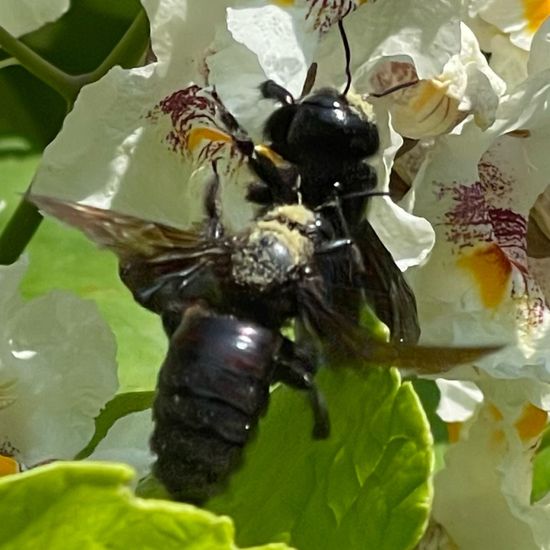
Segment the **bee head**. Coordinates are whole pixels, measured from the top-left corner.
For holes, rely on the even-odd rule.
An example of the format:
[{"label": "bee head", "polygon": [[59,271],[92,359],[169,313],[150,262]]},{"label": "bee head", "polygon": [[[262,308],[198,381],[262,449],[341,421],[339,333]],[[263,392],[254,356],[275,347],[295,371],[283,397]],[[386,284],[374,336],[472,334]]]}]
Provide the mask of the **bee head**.
[{"label": "bee head", "polygon": [[266,122],[264,132],[273,149],[287,160],[299,164],[317,157],[334,156],[344,160],[365,158],[375,153],[379,146],[378,132],[375,125],[349,104],[346,98],[335,89],[324,88],[307,96],[298,103],[285,103],[271,115]]}]

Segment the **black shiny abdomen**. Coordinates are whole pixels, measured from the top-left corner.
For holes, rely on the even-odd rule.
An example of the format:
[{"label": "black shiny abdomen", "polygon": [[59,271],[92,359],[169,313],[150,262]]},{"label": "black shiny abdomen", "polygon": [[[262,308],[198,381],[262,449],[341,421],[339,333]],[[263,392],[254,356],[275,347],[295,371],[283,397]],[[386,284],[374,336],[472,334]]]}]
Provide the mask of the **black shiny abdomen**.
[{"label": "black shiny abdomen", "polygon": [[269,387],[273,373],[273,356],[279,343],[278,333],[248,322],[221,315],[204,316],[195,313],[188,316],[172,337],[167,357],[159,373],[158,390],[153,409],[155,426],[150,445],[158,457],[153,472],[165,485],[171,494],[179,500],[200,504],[222,488],[229,475],[239,462],[243,447],[249,439],[268,403]]}]

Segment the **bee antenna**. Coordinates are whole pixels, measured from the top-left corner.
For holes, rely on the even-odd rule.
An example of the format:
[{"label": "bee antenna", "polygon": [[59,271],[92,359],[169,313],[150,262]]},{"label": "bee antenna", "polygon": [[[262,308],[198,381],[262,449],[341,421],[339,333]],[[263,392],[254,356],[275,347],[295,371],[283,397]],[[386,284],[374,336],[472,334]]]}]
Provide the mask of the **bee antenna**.
[{"label": "bee antenna", "polygon": [[343,24],[343,18],[348,14],[351,9],[352,4],[350,4],[350,7],[346,13],[342,18],[338,20],[338,26],[342,41],[345,53],[346,65],[346,69],[345,69],[347,81],[346,85],[342,94],[345,96],[348,92],[351,86],[351,81],[352,79],[350,67],[351,61],[351,52],[349,44],[345,30]]},{"label": "bee antenna", "polygon": [[302,90],[300,95],[300,99],[304,97],[310,93],[315,83],[316,75],[318,66],[316,62],[313,62],[309,67],[306,76]]}]

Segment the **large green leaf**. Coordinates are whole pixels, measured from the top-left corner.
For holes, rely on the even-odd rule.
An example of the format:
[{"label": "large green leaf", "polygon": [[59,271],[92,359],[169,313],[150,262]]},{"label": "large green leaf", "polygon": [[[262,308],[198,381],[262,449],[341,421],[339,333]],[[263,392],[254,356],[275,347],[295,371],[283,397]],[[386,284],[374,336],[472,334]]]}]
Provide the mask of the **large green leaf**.
[{"label": "large green leaf", "polygon": [[[52,550],[80,550],[97,548],[154,550],[159,549],[213,550],[236,549],[232,521],[226,517],[219,517],[195,507],[166,501],[144,500],[135,497],[127,485],[133,476],[132,470],[124,465],[97,463],[57,463],[0,479],[0,549],[35,550],[41,548]],[[283,550],[288,547],[281,544],[269,544],[261,547],[267,550]]]},{"label": "large green leaf", "polygon": [[332,427],[330,439],[318,441],[311,440],[312,418],[305,397],[285,387],[279,387],[273,394],[268,414],[261,424],[259,437],[248,449],[244,466],[232,479],[228,491],[209,503],[210,510],[228,514],[235,520],[240,544],[255,544],[264,540],[279,540],[291,543],[302,550],[355,550],[400,550],[414,547],[424,530],[429,514],[432,489],[433,445],[428,423],[416,394],[409,383],[401,384],[397,372],[374,369],[362,375],[344,369],[334,370],[325,369],[318,377],[330,410]]},{"label": "large green leaf", "polygon": [[[156,376],[164,355],[167,343],[158,318],[137,305],[118,277],[117,261],[113,254],[100,250],[79,232],[46,218],[28,248],[31,260],[29,270],[23,282],[22,291],[25,296],[30,298],[47,292],[54,288],[70,290],[84,298],[94,300],[114,332],[118,343],[119,374],[122,391],[153,388]],[[0,231],[6,223],[29,183],[39,160],[37,155],[0,158],[0,200],[6,201],[6,208],[0,212]]]}]

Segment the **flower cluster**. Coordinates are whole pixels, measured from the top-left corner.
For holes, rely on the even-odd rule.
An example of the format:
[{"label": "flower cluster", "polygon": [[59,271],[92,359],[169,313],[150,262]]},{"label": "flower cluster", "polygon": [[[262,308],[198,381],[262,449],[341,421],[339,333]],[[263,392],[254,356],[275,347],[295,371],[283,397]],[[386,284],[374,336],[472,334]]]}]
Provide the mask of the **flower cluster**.
[{"label": "flower cluster", "polygon": [[[263,99],[257,86],[271,78],[298,98],[311,65],[317,66],[315,87],[329,86],[342,89],[346,83],[345,57],[338,22],[343,20],[351,53],[352,93],[366,103],[380,131],[381,147],[378,156],[370,160],[377,169],[379,189],[394,194],[399,181],[399,202],[378,196],[369,207],[368,218],[410,281],[417,297],[423,342],[439,345],[504,345],[499,352],[450,372],[438,382],[442,395],[440,413],[454,433],[446,467],[436,478],[434,520],[442,525],[442,539],[463,548],[544,548],[550,538],[550,499],[530,503],[531,463],[550,409],[550,281],[547,254],[535,253],[550,237],[547,191],[550,171],[550,3],[525,0],[375,0],[283,0],[237,1],[212,0],[207,10],[198,2],[142,1],[150,19],[154,62],[128,71],[115,67],[99,81],[83,89],[58,138],[48,147],[34,185],[34,193],[117,211],[181,228],[203,220],[202,195],[214,161],[220,165],[222,218],[227,229],[238,230],[255,215],[244,185],[251,178],[231,137],[231,119],[215,115],[225,108],[257,143],[262,138],[262,126],[275,105]],[[0,379],[0,405],[10,406],[10,380]]]}]

